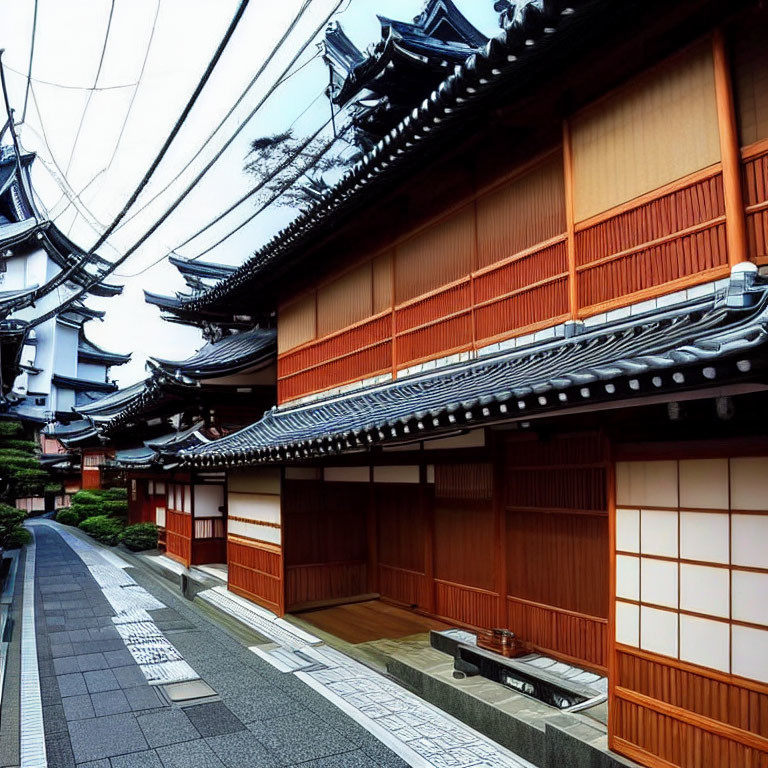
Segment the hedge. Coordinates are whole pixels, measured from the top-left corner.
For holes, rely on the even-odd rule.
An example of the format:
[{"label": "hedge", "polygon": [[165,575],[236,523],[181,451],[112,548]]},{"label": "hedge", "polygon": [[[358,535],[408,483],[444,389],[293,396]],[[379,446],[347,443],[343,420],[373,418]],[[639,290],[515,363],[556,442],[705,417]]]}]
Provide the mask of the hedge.
[{"label": "hedge", "polygon": [[158,531],[157,526],[152,523],[140,523],[129,526],[121,533],[119,538],[120,542],[133,551],[141,551],[157,548]]},{"label": "hedge", "polygon": [[56,521],[62,524],[77,527],[81,521],[79,514],[74,510],[70,508],[61,508],[56,515]]},{"label": "hedge", "polygon": [[98,541],[111,546],[115,546],[118,542],[119,537],[124,528],[123,523],[116,519],[103,515],[99,515],[85,519],[81,522],[78,527]]}]

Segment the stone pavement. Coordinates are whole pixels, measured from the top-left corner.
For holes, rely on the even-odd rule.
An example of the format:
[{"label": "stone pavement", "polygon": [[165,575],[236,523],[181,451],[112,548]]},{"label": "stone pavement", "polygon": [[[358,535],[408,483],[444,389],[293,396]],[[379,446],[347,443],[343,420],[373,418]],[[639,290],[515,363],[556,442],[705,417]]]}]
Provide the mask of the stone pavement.
[{"label": "stone pavement", "polygon": [[[35,524],[36,560],[35,596],[38,662],[48,767],[61,768],[273,768],[297,765],[320,768],[398,768],[407,765],[383,744],[295,676],[282,674],[251,652],[229,632],[185,600],[174,595],[151,576],[131,568],[132,577],[166,607],[147,611],[158,628],[188,664],[217,694],[201,703],[173,704],[160,685],[151,685],[113,622],[116,612],[89,568],[52,527]],[[14,765],[5,758],[2,766]]]}]

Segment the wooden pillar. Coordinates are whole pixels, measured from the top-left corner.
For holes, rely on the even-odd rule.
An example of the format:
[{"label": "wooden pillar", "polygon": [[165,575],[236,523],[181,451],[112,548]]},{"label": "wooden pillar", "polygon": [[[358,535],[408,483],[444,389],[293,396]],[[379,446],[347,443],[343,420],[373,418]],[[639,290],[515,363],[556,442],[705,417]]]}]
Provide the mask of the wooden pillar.
[{"label": "wooden pillar", "polygon": [[379,511],[376,503],[375,486],[373,480],[373,474],[371,469],[371,475],[369,479],[369,488],[368,507],[366,513],[367,545],[368,558],[367,567],[367,587],[366,591],[370,593],[376,593],[380,592],[379,583],[378,560],[378,523]]},{"label": "wooden pillar", "polygon": [[617,714],[615,691],[616,685],[616,653],[615,649],[616,625],[615,610],[616,600],[616,483],[615,462],[612,441],[605,435],[606,477],[606,493],[608,517],[609,594],[607,637],[608,699],[608,742],[610,750],[614,748],[614,737]]},{"label": "wooden pillar", "polygon": [[499,595],[497,615],[497,626],[501,628],[508,627],[507,589],[507,524],[504,485],[504,472],[505,466],[503,441],[495,434],[491,448],[494,474],[493,491],[494,524],[495,536],[494,548],[495,560],[495,588]]},{"label": "wooden pillar", "polygon": [[422,462],[420,466],[420,477],[419,490],[422,513],[424,521],[424,569],[425,575],[427,603],[423,608],[429,613],[434,614],[436,609],[434,565],[434,492],[430,493],[429,486],[427,482],[427,466]]},{"label": "wooden pillar", "polygon": [[726,221],[726,232],[729,264],[731,267],[748,259],[745,213],[743,198],[740,151],[729,59],[722,30],[717,30],[713,36],[713,52],[716,98],[721,154]]},{"label": "wooden pillar", "polygon": [[564,185],[567,238],[567,248],[569,279],[568,287],[569,303],[569,316],[572,321],[578,319],[578,294],[575,247],[575,234],[573,182],[573,161],[570,126],[569,122],[565,119],[562,132],[563,144]]}]

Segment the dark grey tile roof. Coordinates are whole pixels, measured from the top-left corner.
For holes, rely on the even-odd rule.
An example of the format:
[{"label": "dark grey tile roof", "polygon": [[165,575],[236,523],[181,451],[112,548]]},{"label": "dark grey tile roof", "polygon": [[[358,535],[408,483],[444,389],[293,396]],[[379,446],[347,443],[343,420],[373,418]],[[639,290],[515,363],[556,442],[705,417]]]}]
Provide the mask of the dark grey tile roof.
[{"label": "dark grey tile roof", "polygon": [[81,333],[78,346],[78,356],[82,359],[105,363],[109,365],[120,365],[128,362],[131,358],[131,354],[121,354],[107,351],[98,346],[88,339]]},{"label": "dark grey tile roof", "polygon": [[203,378],[235,372],[271,362],[276,357],[276,331],[272,329],[261,329],[257,328],[249,331],[227,336],[216,342],[207,344],[194,355],[184,361],[175,361],[153,358],[153,362],[168,375],[182,375],[192,378]]},{"label": "dark grey tile roof", "polygon": [[674,310],[655,312],[588,331],[574,337],[543,343],[362,391],[301,406],[269,411],[260,421],[236,433],[179,455],[185,462],[199,464],[253,463],[303,458],[353,449],[390,440],[417,439],[419,435],[442,431],[606,401],[630,400],[634,397],[701,387],[745,374],[768,334],[768,290],[761,288],[746,295],[753,307],[742,309],[728,307],[724,293]]},{"label": "dark grey tile roof", "polygon": [[95,403],[83,406],[78,409],[79,413],[91,419],[96,420],[107,419],[118,413],[129,403],[143,392],[147,384],[147,380],[143,380],[130,386],[116,391],[100,399]]}]

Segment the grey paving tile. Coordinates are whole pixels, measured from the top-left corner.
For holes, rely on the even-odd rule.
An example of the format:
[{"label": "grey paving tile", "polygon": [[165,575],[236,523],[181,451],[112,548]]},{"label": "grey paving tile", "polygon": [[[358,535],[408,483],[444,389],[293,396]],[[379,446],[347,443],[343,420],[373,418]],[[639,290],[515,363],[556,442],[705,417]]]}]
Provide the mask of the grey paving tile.
[{"label": "grey paving tile", "polygon": [[60,658],[74,655],[74,650],[72,644],[68,642],[51,644],[51,654],[52,658]]},{"label": "grey paving tile", "polygon": [[147,683],[146,678],[136,663],[131,666],[123,666],[115,668],[112,671],[120,687],[125,688],[135,687]]},{"label": "grey paving tile", "polygon": [[57,675],[56,679],[62,698],[71,696],[84,694],[88,692],[85,680],[82,674],[78,672],[77,673]]},{"label": "grey paving tile", "polygon": [[305,708],[299,700],[292,697],[275,688],[254,684],[248,685],[252,679],[246,678],[239,687],[216,684],[216,688],[222,693],[222,697],[229,708],[239,719],[245,723],[285,716],[305,711]]},{"label": "grey paving tile", "polygon": [[148,746],[134,715],[130,714],[119,714],[69,722],[69,731],[73,753],[77,761],[82,762],[146,750]]},{"label": "grey paving tile", "polygon": [[104,625],[106,626],[97,627],[86,630],[90,634],[90,639],[95,640],[118,638],[119,635],[114,625]]},{"label": "grey paving tile", "polygon": [[122,689],[133,711],[151,710],[163,706],[168,706],[160,698],[154,688],[146,685],[133,688]]},{"label": "grey paving tile", "polygon": [[203,739],[162,747],[157,750],[164,768],[224,768],[224,765],[211,748]]},{"label": "grey paving tile", "polygon": [[150,747],[160,747],[182,742],[198,740],[201,736],[187,717],[183,710],[170,708],[162,712],[150,714],[138,715],[138,722]]},{"label": "grey paving tile", "polygon": [[111,768],[163,768],[161,761],[154,749],[120,756],[111,758]]},{"label": "grey paving tile", "polygon": [[192,706],[185,707],[184,712],[202,737],[210,737],[233,733],[245,729],[244,725],[226,706],[223,702],[213,702]]},{"label": "grey paving tile", "polygon": [[276,768],[283,765],[282,761],[259,742],[253,734],[248,731],[243,731],[235,733],[206,738],[207,743],[227,768]]},{"label": "grey paving tile", "polygon": [[89,630],[85,629],[81,629],[77,630],[68,631],[67,633],[69,641],[73,643],[78,643],[90,640]]},{"label": "grey paving tile", "polygon": [[[384,768],[381,763],[376,762],[361,750],[335,755],[323,758],[311,760],[301,763],[301,768]],[[407,763],[400,763],[407,768]]]},{"label": "grey paving tile", "polygon": [[110,768],[110,763],[109,759],[100,759],[102,760],[91,761],[83,763],[78,763],[76,768]]},{"label": "grey paving tile", "polygon": [[284,760],[286,766],[356,750],[356,746],[312,713],[301,711],[289,716],[276,718],[249,724],[248,728],[261,743]]},{"label": "grey paving tile", "polygon": [[136,665],[136,663],[129,651],[125,648],[122,650],[108,651],[103,654],[108,664],[110,669],[114,669],[118,667]]},{"label": "grey paving tile", "polygon": [[110,691],[101,692],[91,694],[91,702],[96,716],[99,716],[124,713],[131,711],[131,707],[122,690],[112,690]]},{"label": "grey paving tile", "polygon": [[109,665],[103,653],[92,653],[90,654],[79,655],[73,658],[75,658],[79,667],[79,671],[84,672],[99,670],[108,669]]},{"label": "grey paving tile", "polygon": [[67,732],[67,721],[62,704],[54,704],[56,705],[44,706],[42,709],[45,734],[49,734]]},{"label": "grey paving tile", "polygon": [[62,675],[66,674],[77,673],[81,671],[76,656],[69,656],[67,657],[52,659],[53,668],[56,675]]},{"label": "grey paving tile", "polygon": [[68,734],[66,733],[54,733],[45,735],[45,744],[47,761],[49,766],[59,768],[75,768],[75,761]]},{"label": "grey paving tile", "polygon": [[89,693],[93,693],[118,689],[120,686],[114,674],[110,669],[104,670],[96,670],[83,673],[84,681]]}]

